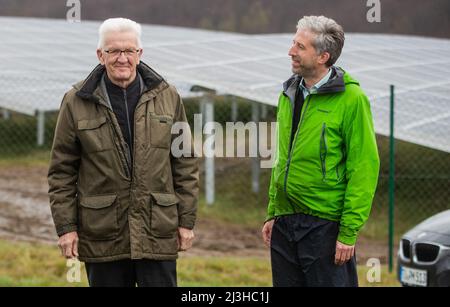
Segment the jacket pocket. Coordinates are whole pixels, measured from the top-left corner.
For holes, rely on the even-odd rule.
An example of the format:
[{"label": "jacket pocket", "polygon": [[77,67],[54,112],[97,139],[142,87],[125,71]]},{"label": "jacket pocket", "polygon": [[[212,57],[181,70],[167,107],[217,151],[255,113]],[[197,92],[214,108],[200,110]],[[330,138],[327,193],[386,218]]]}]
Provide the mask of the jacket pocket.
[{"label": "jacket pocket", "polygon": [[158,115],[150,115],[150,143],[152,147],[169,149],[171,144],[171,131],[173,120],[170,116]]},{"label": "jacket pocket", "polygon": [[116,239],[119,228],[118,224],[117,213],[118,208],[116,202],[117,197],[114,193],[110,195],[103,195],[84,197],[80,198],[80,236],[86,237],[87,239],[95,241]]},{"label": "jacket pocket", "polygon": [[178,212],[177,203],[179,202],[177,197],[173,194],[159,193],[151,193],[152,198],[150,202],[151,208],[151,232],[153,236],[163,238],[168,238],[174,236],[178,227]]},{"label": "jacket pocket", "polygon": [[82,149],[87,153],[105,151],[113,148],[113,145],[109,128],[106,117],[99,117],[99,118],[80,120],[78,122],[78,134],[81,144]]},{"label": "jacket pocket", "polygon": [[326,158],[328,149],[327,144],[327,139],[326,132],[327,126],[326,128],[326,123],[323,123],[321,132],[320,143],[320,159],[322,176],[322,180],[326,182]]}]

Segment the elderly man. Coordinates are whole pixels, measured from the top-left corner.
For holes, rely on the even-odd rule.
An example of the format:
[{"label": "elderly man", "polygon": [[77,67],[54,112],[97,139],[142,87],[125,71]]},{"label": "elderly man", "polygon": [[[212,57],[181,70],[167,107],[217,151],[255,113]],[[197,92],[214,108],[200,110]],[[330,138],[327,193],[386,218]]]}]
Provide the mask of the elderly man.
[{"label": "elderly man", "polygon": [[354,248],[358,232],[367,220],[377,183],[379,168],[379,160],[369,101],[355,80],[345,71],[333,65],[339,57],[344,44],[344,31],[336,22],[323,16],[310,16],[300,19],[289,54],[292,60],[293,76],[284,83],[284,89],[279,98],[278,113],[278,157],[272,173],[269,195],[268,215],[262,231],[263,239],[271,249],[271,260],[274,286],[358,286]]},{"label": "elderly man", "polygon": [[85,262],[90,286],[176,286],[176,259],[179,251],[190,249],[194,236],[193,229],[196,217],[196,206],[198,191],[198,172],[197,159],[192,156],[175,157],[170,151],[172,141],[176,136],[170,132],[174,122],[187,122],[183,103],[175,88],[140,60],[143,51],[141,41],[141,27],[136,22],[121,18],[107,19],[100,27],[97,54],[100,63],[85,80],[75,85],[63,98],[56,128],[48,176],[51,209],[62,253],[67,258],[77,257]]}]

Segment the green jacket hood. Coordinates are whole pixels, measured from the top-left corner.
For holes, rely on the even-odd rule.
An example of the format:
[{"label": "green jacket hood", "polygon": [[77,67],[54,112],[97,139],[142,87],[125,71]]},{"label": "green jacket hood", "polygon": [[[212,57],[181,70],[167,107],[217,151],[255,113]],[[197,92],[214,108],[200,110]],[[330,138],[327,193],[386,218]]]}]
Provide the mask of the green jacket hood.
[{"label": "green jacket hood", "polygon": [[[332,73],[327,83],[320,87],[318,91],[319,94],[332,93],[344,92],[346,85],[354,84],[359,86],[359,82],[351,76],[340,67],[333,66],[331,67]],[[297,74],[293,74],[288,80],[283,83],[283,95],[288,96],[292,104],[295,99],[295,95],[302,77]]]}]

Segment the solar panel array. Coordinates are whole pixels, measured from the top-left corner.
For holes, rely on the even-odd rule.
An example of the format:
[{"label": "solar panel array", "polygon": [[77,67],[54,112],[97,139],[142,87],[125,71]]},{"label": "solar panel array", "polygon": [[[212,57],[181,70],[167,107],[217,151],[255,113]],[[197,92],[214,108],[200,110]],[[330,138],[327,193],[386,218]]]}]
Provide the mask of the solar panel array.
[{"label": "solar panel array", "polygon": [[[450,152],[450,47],[450,40],[409,36],[347,33],[344,49],[338,64],[360,81],[362,87],[370,98],[377,133],[387,135],[389,131],[389,86],[393,83],[396,87],[396,137],[408,141],[445,151]],[[281,85],[290,75],[290,60],[287,54],[294,33],[283,34],[250,35],[153,25],[143,25],[143,60],[155,69],[177,87],[183,97],[198,95],[189,91],[192,85],[198,85],[224,93],[242,97],[270,105],[276,105]],[[98,62],[95,54],[99,22],[70,23],[64,20],[0,17],[0,38],[3,43],[0,49],[0,107],[32,115],[37,110],[57,110],[63,94],[75,83],[86,76]]]}]

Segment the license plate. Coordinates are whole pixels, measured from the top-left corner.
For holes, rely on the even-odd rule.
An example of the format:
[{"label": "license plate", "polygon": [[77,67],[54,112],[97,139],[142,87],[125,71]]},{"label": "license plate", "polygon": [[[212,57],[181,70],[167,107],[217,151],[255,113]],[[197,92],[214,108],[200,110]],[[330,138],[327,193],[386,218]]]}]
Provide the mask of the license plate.
[{"label": "license plate", "polygon": [[408,285],[421,286],[426,287],[427,285],[427,272],[426,270],[422,270],[414,269],[406,267],[401,267],[401,273],[400,278],[401,282]]}]

